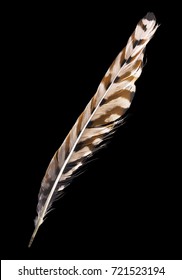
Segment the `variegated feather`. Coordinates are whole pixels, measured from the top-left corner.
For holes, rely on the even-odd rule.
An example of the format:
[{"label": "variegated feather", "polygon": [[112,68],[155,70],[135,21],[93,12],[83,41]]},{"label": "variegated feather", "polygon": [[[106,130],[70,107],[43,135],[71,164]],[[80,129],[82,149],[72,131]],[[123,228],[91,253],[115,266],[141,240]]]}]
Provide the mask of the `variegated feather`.
[{"label": "variegated feather", "polygon": [[144,18],[140,20],[128,41],[125,48],[120,52],[104,76],[95,94],[79,117],[67,136],[61,146],[56,152],[49,165],[42,181],[38,197],[37,214],[35,221],[35,229],[29,243],[30,248],[38,229],[47,214],[51,209],[52,204],[57,197],[62,193],[65,187],[69,184],[75,173],[85,162],[101,144],[107,135],[112,133],[117,124],[121,122],[125,113],[130,106],[135,92],[135,82],[141,74],[145,47],[154,34],[158,26],[155,17],[153,13],[148,13]]}]

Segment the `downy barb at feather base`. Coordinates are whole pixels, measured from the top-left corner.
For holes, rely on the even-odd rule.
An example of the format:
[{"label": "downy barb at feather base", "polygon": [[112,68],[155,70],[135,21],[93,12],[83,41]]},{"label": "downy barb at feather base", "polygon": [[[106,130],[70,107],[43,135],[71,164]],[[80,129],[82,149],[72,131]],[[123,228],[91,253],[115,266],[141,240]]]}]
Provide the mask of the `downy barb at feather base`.
[{"label": "downy barb at feather base", "polygon": [[34,239],[38,229],[43,222],[45,217],[51,209],[53,203],[60,195],[63,191],[65,187],[69,185],[76,172],[95,151],[101,147],[103,141],[108,135],[112,134],[117,125],[122,122],[125,113],[130,106],[136,89],[135,82],[141,74],[142,70],[144,51],[147,44],[153,36],[158,27],[155,17],[153,13],[147,13],[145,17],[140,20],[131,36],[129,38],[125,48],[120,52],[106,73],[98,87],[97,91],[75,123],[62,144],[53,157],[47,169],[44,177],[42,181],[38,197],[37,214],[35,221],[35,228],[28,246],[30,247]]}]

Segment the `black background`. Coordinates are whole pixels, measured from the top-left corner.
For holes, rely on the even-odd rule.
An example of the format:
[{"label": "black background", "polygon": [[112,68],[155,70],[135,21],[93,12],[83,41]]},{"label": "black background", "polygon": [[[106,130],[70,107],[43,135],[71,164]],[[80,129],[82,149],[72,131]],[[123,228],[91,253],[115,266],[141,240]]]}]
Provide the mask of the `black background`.
[{"label": "black background", "polygon": [[[86,2],[84,4],[74,3],[50,4],[18,6],[8,8],[4,25],[7,29],[4,55],[6,62],[4,69],[5,81],[4,102],[5,112],[2,122],[5,129],[3,136],[8,147],[2,148],[6,155],[3,189],[2,202],[2,219],[1,230],[3,234],[1,241],[1,259],[174,259],[181,258],[180,221],[181,158],[180,131],[180,83],[176,68],[179,55],[177,28],[179,19],[176,6],[154,4],[145,4],[116,1],[102,3]],[[153,38],[147,46],[146,55],[147,62],[140,79],[136,82],[137,90],[126,123],[119,128],[106,147],[95,155],[93,161],[86,166],[84,173],[75,179],[67,190],[65,196],[54,205],[54,209],[40,228],[31,248],[27,246],[34,227],[33,220],[36,215],[37,197],[41,182],[50,160],[64,139],[79,115],[95,92],[104,74],[118,53],[123,48],[139,20],[149,11],[154,12],[160,26]]]}]

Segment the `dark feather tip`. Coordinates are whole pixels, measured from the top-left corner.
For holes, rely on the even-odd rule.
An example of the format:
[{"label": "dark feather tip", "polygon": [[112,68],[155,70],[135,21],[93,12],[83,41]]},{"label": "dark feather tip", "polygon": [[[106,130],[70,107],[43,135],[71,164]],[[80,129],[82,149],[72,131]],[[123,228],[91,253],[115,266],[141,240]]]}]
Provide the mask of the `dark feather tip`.
[{"label": "dark feather tip", "polygon": [[156,20],[156,18],[154,14],[155,13],[149,12],[148,12],[144,18],[150,21],[155,20]]}]

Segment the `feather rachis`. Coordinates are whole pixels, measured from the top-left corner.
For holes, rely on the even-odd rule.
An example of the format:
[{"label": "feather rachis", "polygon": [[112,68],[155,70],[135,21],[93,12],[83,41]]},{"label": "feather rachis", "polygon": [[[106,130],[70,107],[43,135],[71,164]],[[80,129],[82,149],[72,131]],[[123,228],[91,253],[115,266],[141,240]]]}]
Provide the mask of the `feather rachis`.
[{"label": "feather rachis", "polygon": [[144,51],[147,44],[154,34],[158,26],[155,17],[152,13],[148,13],[144,18],[140,20],[131,36],[129,38],[125,48],[120,52],[105,74],[95,94],[88,104],[83,112],[79,117],[61,146],[56,152],[51,161],[47,169],[41,184],[38,198],[37,213],[38,215],[35,221],[35,229],[30,240],[29,247],[30,247],[40,226],[43,222],[46,215],[51,209],[52,204],[70,182],[74,174],[85,162],[87,158],[92,156],[95,151],[102,145],[100,145],[109,134],[113,133],[114,129],[122,120],[125,113],[130,106],[135,92],[135,82],[140,76],[142,71]]}]

